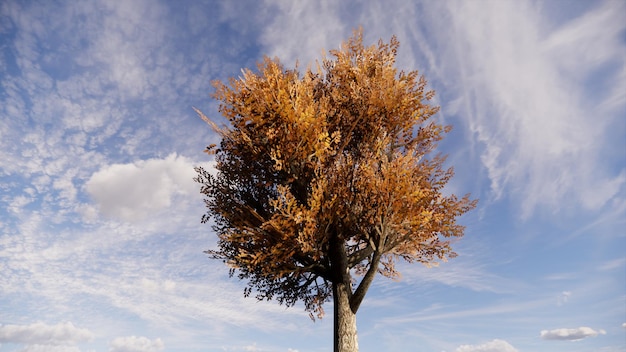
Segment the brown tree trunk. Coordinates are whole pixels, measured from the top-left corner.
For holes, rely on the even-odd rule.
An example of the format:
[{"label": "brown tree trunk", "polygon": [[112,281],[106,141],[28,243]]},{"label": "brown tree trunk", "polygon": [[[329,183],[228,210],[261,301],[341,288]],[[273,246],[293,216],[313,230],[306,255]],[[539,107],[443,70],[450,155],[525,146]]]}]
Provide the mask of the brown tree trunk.
[{"label": "brown tree trunk", "polygon": [[356,323],[356,315],[352,310],[350,304],[351,289],[350,284],[340,283],[333,285],[334,317],[334,352],[358,352],[357,330]]}]

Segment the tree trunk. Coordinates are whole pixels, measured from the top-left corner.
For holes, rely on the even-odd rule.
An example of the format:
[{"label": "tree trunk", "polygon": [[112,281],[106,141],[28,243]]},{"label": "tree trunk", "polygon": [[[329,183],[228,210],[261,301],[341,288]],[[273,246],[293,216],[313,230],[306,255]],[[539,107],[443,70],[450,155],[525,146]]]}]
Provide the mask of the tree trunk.
[{"label": "tree trunk", "polygon": [[346,252],[343,241],[335,234],[329,242],[329,254],[331,261],[332,274],[333,278],[334,326],[334,352],[358,352],[358,348],[356,322],[356,313],[351,308],[352,291],[351,276],[349,270]]},{"label": "tree trunk", "polygon": [[351,288],[349,283],[334,283],[333,288],[334,314],[334,352],[358,352],[357,330],[356,323],[356,315],[352,310],[350,304]]}]

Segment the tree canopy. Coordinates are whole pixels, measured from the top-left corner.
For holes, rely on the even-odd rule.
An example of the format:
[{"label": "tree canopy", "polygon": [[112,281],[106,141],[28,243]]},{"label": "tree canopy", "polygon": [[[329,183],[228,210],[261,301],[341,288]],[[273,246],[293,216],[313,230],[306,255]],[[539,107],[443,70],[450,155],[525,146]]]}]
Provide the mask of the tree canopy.
[{"label": "tree canopy", "polygon": [[285,68],[278,59],[264,58],[255,71],[247,69],[227,82],[215,81],[213,97],[220,102],[219,112],[228,120],[228,125],[220,126],[197,110],[200,115],[221,137],[221,144],[208,146],[207,152],[215,155],[217,173],[198,167],[198,177],[208,210],[201,221],[211,221],[219,238],[218,249],[206,251],[211,257],[224,260],[231,269],[231,274],[247,281],[246,295],[254,294],[259,299],[274,299],[289,306],[301,300],[312,316],[323,316],[322,304],[338,293],[332,290],[340,283],[347,285],[347,297],[352,313],[356,312],[376,273],[397,279],[396,261],[401,260],[430,264],[455,256],[450,240],[463,235],[465,228],[457,223],[457,218],[474,207],[476,202],[467,195],[460,198],[445,193],[444,187],[453,175],[453,169],[444,167],[445,157],[435,153],[436,145],[450,129],[433,119],[439,108],[430,104],[435,92],[427,89],[427,80],[416,71],[404,72],[394,68],[399,43],[396,38],[365,47],[360,30],[314,67],[303,70]]}]

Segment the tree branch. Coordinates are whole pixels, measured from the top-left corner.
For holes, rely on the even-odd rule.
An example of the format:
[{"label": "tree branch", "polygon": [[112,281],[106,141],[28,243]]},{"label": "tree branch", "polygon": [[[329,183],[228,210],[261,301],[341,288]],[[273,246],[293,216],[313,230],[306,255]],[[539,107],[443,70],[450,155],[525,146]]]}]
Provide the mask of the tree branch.
[{"label": "tree branch", "polygon": [[350,306],[352,311],[355,315],[366,294],[378,270],[378,265],[380,261],[382,255],[379,251],[375,251],[368,270],[357,288],[354,292],[350,300]]},{"label": "tree branch", "polygon": [[361,249],[351,254],[348,258],[348,268],[352,268],[365,259],[374,253],[374,249],[368,243],[367,247]]},{"label": "tree branch", "polygon": [[[304,266],[298,268],[299,271],[312,273],[313,274],[327,280],[330,280],[329,268],[328,268],[323,265],[319,263],[315,263],[305,264],[301,261],[302,262]],[[300,261],[300,259],[296,258],[296,260]]]}]

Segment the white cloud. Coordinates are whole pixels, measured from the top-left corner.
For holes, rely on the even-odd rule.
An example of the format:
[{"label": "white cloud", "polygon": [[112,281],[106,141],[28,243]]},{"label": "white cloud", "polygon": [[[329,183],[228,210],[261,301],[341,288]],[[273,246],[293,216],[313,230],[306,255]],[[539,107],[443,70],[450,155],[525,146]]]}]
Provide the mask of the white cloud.
[{"label": "white cloud", "polygon": [[332,1],[304,2],[290,2],[269,0],[269,4],[276,7],[276,11],[272,12],[273,18],[271,24],[264,27],[261,39],[269,55],[279,57],[282,63],[293,65],[298,59],[305,66],[313,60],[320,57],[324,49],[335,49],[346,34],[344,21],[340,16],[340,3]]},{"label": "white cloud", "polygon": [[192,180],[196,175],[191,161],[174,153],[164,159],[151,159],[130,164],[115,164],[104,167],[92,175],[85,185],[87,191],[99,206],[103,214],[127,221],[136,221],[170,207],[173,198],[177,195],[184,195],[191,194],[198,189]]},{"label": "white cloud", "polygon": [[493,340],[479,345],[461,345],[454,351],[459,352],[517,352],[518,350],[511,345],[506,341],[498,339]]},{"label": "white cloud", "polygon": [[81,65],[94,65],[103,66],[107,72],[101,75],[102,82],[113,83],[117,88],[121,99],[125,100],[129,98],[147,98],[157,91],[152,85],[155,77],[161,78],[162,72],[154,65],[153,54],[158,55],[167,32],[166,10],[162,4],[145,1],[134,1],[130,2],[104,2],[98,11],[103,15],[98,19],[100,27],[97,31],[91,32],[93,44],[89,49],[81,53],[77,60]]},{"label": "white cloud", "polygon": [[564,328],[549,330],[542,330],[540,334],[541,338],[548,340],[566,340],[575,341],[583,339],[589,337],[595,337],[599,335],[603,335],[607,333],[601,329],[597,330],[587,327],[581,327],[577,328]]},{"label": "white cloud", "polygon": [[93,333],[86,329],[77,328],[70,322],[66,322],[53,325],[49,325],[39,322],[28,325],[0,325],[0,342],[17,343],[31,345],[72,345],[79,342],[88,341],[94,337]]},{"label": "white cloud", "polygon": [[119,337],[115,339],[110,342],[110,347],[109,352],[153,352],[160,351],[164,349],[164,344],[160,338],[158,338],[151,340],[145,337],[127,336],[129,337]]},{"label": "white cloud", "polygon": [[[570,204],[579,204],[587,209],[598,210],[612,199],[626,181],[622,171],[607,171],[604,151],[623,141],[607,138],[619,123],[626,101],[623,97],[624,83],[612,77],[621,76],[621,63],[625,46],[620,34],[626,26],[620,14],[624,11],[622,2],[607,2],[554,31],[548,19],[528,2],[492,2],[487,8],[479,2],[445,2],[451,21],[450,28],[435,30],[441,42],[449,41],[450,60],[445,57],[442,64],[446,69],[440,80],[459,76],[460,116],[466,118],[481,153],[481,160],[491,182],[491,189],[495,199],[508,194],[520,202],[523,217],[528,217],[539,207],[547,207],[556,211]],[[589,89],[591,79],[600,89]],[[603,70],[610,72],[603,78],[598,73]],[[577,202],[566,202],[570,198]]]},{"label": "white cloud", "polygon": [[29,345],[19,350],[19,352],[80,352],[79,348],[75,346],[62,346],[44,345],[40,345],[34,344],[36,345]]}]

